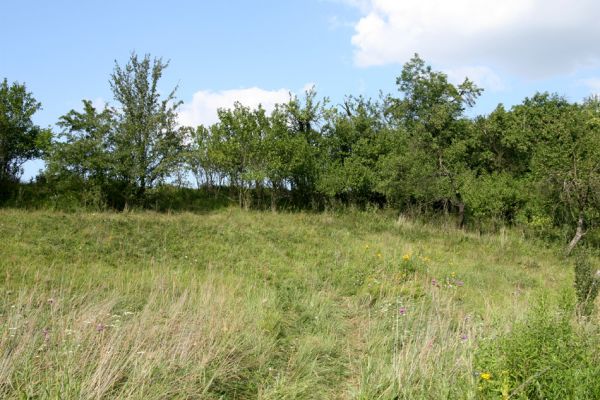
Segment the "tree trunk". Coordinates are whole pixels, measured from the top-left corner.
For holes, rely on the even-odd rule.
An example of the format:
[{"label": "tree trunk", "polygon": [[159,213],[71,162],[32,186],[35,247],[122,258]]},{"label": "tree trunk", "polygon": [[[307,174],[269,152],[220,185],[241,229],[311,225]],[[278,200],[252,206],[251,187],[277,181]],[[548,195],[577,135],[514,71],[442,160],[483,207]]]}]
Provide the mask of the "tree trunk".
[{"label": "tree trunk", "polygon": [[465,206],[464,202],[460,201],[457,205],[458,209],[458,215],[457,224],[458,228],[462,229],[464,227],[465,215]]},{"label": "tree trunk", "polygon": [[255,206],[259,209],[263,208],[262,207],[263,199],[263,193],[262,182],[259,180],[255,180],[255,194],[256,202]]},{"label": "tree trunk", "polygon": [[271,210],[273,213],[277,212],[277,208],[278,192],[279,189],[277,185],[273,184],[271,186]]},{"label": "tree trunk", "polygon": [[574,236],[567,247],[567,255],[570,255],[573,250],[577,244],[583,237],[588,232],[584,232],[583,228],[584,222],[583,216],[581,215],[580,214],[577,224],[576,232]]}]

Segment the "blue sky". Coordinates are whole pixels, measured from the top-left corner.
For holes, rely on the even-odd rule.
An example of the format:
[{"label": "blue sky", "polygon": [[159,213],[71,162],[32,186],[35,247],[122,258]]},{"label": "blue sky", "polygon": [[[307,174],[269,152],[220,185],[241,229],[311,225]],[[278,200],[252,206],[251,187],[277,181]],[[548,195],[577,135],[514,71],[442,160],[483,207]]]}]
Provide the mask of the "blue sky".
[{"label": "blue sky", "polygon": [[[53,126],[61,116],[87,99],[100,103],[112,100],[108,80],[115,61],[125,64],[131,51],[163,57],[171,62],[162,81],[164,92],[179,84],[178,98],[185,101],[181,121],[192,124],[213,122],[216,108],[226,106],[237,99],[252,105],[260,102],[268,105],[286,98],[288,90],[299,94],[308,85],[315,84],[319,94],[338,102],[347,94],[377,96],[379,90],[394,93],[396,77],[411,54],[418,52],[437,69],[447,72],[452,79],[459,80],[467,74],[486,90],[473,113],[488,113],[500,102],[510,106],[539,90],[557,92],[575,101],[600,90],[600,48],[594,43],[600,35],[597,21],[600,16],[600,6],[589,0],[506,0],[502,2],[483,0],[350,0],[170,1],[22,1],[4,2],[0,38],[0,77],[25,83],[44,107],[35,117],[35,122],[43,126]],[[28,165],[24,179],[34,175],[41,166],[39,162]]]}]

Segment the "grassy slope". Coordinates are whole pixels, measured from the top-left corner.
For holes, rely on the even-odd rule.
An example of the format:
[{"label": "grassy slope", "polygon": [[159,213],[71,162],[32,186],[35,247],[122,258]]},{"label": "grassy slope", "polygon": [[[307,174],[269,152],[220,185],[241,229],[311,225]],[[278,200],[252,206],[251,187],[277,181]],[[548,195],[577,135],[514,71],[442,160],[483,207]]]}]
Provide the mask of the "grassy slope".
[{"label": "grassy slope", "polygon": [[503,331],[527,312],[529,300],[541,289],[554,293],[572,284],[571,271],[557,255],[559,250],[526,241],[515,232],[484,236],[428,226],[401,224],[381,214],[274,214],[225,210],[204,215],[61,213],[0,210],[0,397],[81,398],[259,398],[264,399],[385,398],[474,398],[477,384],[470,364],[477,341]]}]

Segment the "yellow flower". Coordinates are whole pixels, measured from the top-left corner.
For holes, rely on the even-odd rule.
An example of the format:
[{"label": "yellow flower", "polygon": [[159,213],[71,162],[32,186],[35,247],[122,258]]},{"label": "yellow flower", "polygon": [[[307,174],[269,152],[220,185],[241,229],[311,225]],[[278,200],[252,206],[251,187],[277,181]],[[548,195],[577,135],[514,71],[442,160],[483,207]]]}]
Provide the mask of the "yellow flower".
[{"label": "yellow flower", "polygon": [[454,272],[453,273],[452,271],[451,276],[453,279],[456,275],[456,273]]},{"label": "yellow flower", "polygon": [[482,379],[487,381],[491,379],[491,374],[486,372],[480,374],[481,379]]},{"label": "yellow flower", "polygon": [[367,250],[368,250],[370,246],[367,244],[365,246],[366,251]]},{"label": "yellow flower", "polygon": [[402,258],[405,261],[409,261],[410,259],[410,254],[404,254]]},{"label": "yellow flower", "polygon": [[378,259],[379,258],[383,257],[382,256],[382,255],[379,251],[377,254]]}]

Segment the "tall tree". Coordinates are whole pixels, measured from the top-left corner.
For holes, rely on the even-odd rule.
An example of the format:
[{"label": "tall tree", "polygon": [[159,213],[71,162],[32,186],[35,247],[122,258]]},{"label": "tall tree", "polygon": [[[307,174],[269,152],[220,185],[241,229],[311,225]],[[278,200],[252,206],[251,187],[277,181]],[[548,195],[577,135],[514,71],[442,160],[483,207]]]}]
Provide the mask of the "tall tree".
[{"label": "tall tree", "polygon": [[159,58],[152,59],[147,55],[140,59],[134,52],[127,63],[123,68],[117,62],[109,82],[118,106],[114,111],[117,125],[114,139],[115,165],[119,178],[127,183],[131,200],[141,201],[147,188],[152,187],[169,176],[180,163],[180,157],[184,147],[183,141],[186,130],[177,124],[177,109],[182,103],[175,98],[176,87],[164,97],[159,93],[158,83],[168,63]]},{"label": "tall tree", "polygon": [[292,194],[296,205],[305,206],[315,202],[316,186],[320,170],[321,133],[318,126],[322,119],[327,99],[318,102],[316,91],[314,87],[306,91],[303,99],[294,96],[283,106],[286,112],[291,134],[302,139],[302,144],[297,150],[302,162],[295,165],[290,181]]},{"label": "tall tree", "polygon": [[64,129],[60,139],[54,143],[48,159],[49,173],[59,180],[66,177],[77,180],[87,187],[101,187],[104,196],[109,189],[118,199],[119,207],[132,203],[143,203],[145,191],[171,175],[183,163],[184,138],[190,129],[178,126],[176,119],[180,102],[175,100],[175,90],[162,97],[157,86],[167,64],[160,59],[151,59],[149,54],[140,59],[134,52],[123,68],[117,63],[109,81],[116,101],[116,106],[99,111],[95,109],[90,101],[84,101],[84,112],[72,110],[60,119],[59,125]]},{"label": "tall tree", "polygon": [[0,183],[8,181],[17,181],[22,173],[22,165],[27,161],[41,156],[43,150],[49,142],[51,134],[49,130],[42,129],[33,123],[32,118],[35,113],[41,109],[41,105],[26,88],[25,84],[14,83],[9,85],[6,78],[0,84]]},{"label": "tall tree", "polygon": [[450,83],[446,74],[434,71],[416,54],[411,60],[404,65],[401,75],[397,79],[397,85],[403,97],[399,99],[392,99],[390,112],[398,124],[405,127],[414,146],[419,147],[422,153],[428,155],[428,159],[421,161],[432,165],[430,169],[435,170],[435,178],[439,186],[447,188],[445,198],[455,206],[458,212],[458,225],[462,226],[464,221],[465,205],[461,189],[463,174],[468,172],[465,165],[466,151],[466,136],[469,132],[468,122],[464,117],[465,109],[474,105],[475,101],[482,91],[472,81],[465,79],[459,86]]}]

